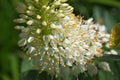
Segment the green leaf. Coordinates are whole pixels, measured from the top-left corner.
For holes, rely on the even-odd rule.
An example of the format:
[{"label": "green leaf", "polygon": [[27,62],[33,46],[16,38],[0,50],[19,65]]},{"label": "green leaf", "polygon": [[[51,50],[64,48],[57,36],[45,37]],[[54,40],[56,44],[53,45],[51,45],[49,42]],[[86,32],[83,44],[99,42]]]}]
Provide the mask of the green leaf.
[{"label": "green leaf", "polygon": [[27,72],[28,71],[34,69],[32,63],[29,62],[29,60],[25,59],[22,61],[21,68],[21,73]]},{"label": "green leaf", "polygon": [[103,13],[103,24],[107,25],[106,26],[107,32],[110,32],[112,28],[116,23],[116,20],[113,16],[107,9],[103,9],[102,11],[103,11],[102,15]]},{"label": "green leaf", "polygon": [[99,80],[115,80],[114,75],[111,75],[113,74],[107,71],[100,70],[98,74],[99,76]]},{"label": "green leaf", "polygon": [[120,2],[116,0],[85,0],[86,2],[98,4],[102,4],[103,5],[116,7],[120,8]]},{"label": "green leaf", "polygon": [[39,70],[30,70],[21,74],[21,79],[19,80],[56,80],[58,79],[54,79],[46,72],[39,73]]},{"label": "green leaf", "polygon": [[120,61],[120,55],[107,55],[100,58],[97,58],[97,60],[104,61]]},{"label": "green leaf", "polygon": [[0,80],[19,80],[18,77],[19,79],[19,73],[18,60],[16,56],[9,52],[4,53],[6,54],[1,54],[0,57],[0,62],[1,60],[0,65],[0,78],[2,77],[2,79],[1,78]]},{"label": "green leaf", "polygon": [[110,46],[111,48],[120,49],[120,23],[117,24],[112,28],[111,33],[110,42]]},{"label": "green leaf", "polygon": [[9,62],[11,65],[10,69],[11,67],[11,72],[13,79],[14,80],[20,80],[18,79],[19,77],[19,72],[18,68],[19,70],[18,65],[18,58],[17,60],[16,56],[10,55],[9,59],[10,57],[10,62]]},{"label": "green leaf", "polygon": [[2,76],[0,73],[0,80],[10,80],[10,77],[7,75],[2,74]]},{"label": "green leaf", "polygon": [[93,9],[93,15],[96,21],[101,23],[102,20],[103,22],[101,15],[102,17],[103,11],[103,9],[99,6],[94,6]]}]

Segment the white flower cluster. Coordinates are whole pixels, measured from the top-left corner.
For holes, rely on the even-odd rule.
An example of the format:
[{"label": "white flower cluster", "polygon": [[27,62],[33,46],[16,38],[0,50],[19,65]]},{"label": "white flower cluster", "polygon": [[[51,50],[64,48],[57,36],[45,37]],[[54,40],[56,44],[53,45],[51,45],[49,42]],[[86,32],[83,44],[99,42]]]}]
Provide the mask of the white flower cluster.
[{"label": "white flower cluster", "polygon": [[20,18],[21,19],[16,19],[15,22],[20,23],[21,23],[25,26],[16,26],[15,28],[21,30],[20,37],[21,38],[18,43],[19,46],[24,48],[22,49],[25,50],[27,55],[34,65],[38,68],[40,68],[40,71],[46,71],[52,74],[58,74],[67,69],[69,71],[74,73],[71,74],[78,74],[78,73],[87,71],[88,65],[86,64],[91,63],[89,64],[94,65],[93,59],[96,57],[101,57],[104,55],[102,49],[102,45],[108,42],[109,40],[110,35],[106,33],[105,26],[102,26],[98,24],[94,24],[92,21],[92,18],[87,20],[84,20],[81,18],[76,17],[72,12],[73,8],[66,3],[63,3],[67,0],[29,0],[25,3],[28,5],[20,4],[20,8],[17,10],[21,13]]}]

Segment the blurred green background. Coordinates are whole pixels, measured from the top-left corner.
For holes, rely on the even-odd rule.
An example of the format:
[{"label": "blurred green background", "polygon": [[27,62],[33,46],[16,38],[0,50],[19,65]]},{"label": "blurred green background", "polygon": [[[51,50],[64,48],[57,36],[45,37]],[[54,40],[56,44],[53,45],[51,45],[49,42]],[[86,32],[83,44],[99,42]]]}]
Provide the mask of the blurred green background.
[{"label": "blurred green background", "polygon": [[[45,73],[40,75],[39,73],[37,76],[38,71],[34,70],[32,70],[30,71],[29,69],[31,69],[30,66],[27,61],[24,61],[21,57],[20,59],[18,52],[19,54],[20,49],[17,45],[17,42],[19,39],[18,35],[19,33],[20,32],[14,29],[15,24],[13,21],[14,19],[18,17],[18,15],[16,11],[16,3],[24,0],[0,0],[0,80],[49,80],[52,78]],[[89,19],[87,18],[93,17],[95,22],[98,22],[102,24],[105,24],[107,28],[108,33],[115,24],[120,22],[120,1],[118,0],[68,0],[68,3],[74,7],[74,12],[77,16],[78,15],[84,16],[84,19]],[[97,75],[97,76],[87,78],[89,77],[85,76],[87,77],[81,77],[78,79],[83,80],[120,80],[120,62],[118,61],[114,61],[110,60],[109,62],[112,70],[113,70],[113,73],[111,73],[104,71],[101,70]],[[65,80],[75,80],[69,78]],[[27,72],[21,73],[21,70]],[[46,77],[45,77],[46,75],[48,76]],[[29,71],[27,71],[28,69]]]}]

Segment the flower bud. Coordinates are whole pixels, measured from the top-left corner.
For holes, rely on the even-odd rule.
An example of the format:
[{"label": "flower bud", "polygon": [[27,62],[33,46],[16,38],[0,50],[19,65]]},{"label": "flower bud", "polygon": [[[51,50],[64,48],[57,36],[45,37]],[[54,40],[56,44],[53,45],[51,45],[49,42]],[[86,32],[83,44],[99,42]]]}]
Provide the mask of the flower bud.
[{"label": "flower bud", "polygon": [[33,24],[33,20],[30,20],[25,23],[28,25],[32,25]]},{"label": "flower bud", "polygon": [[46,21],[43,21],[42,24],[43,26],[47,26],[47,25]]}]

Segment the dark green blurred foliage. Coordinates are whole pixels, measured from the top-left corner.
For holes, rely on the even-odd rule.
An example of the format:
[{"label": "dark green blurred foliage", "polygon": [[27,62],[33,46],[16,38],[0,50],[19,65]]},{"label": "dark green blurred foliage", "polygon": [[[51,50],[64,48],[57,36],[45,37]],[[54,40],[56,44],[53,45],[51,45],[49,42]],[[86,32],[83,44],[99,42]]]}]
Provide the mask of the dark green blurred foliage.
[{"label": "dark green blurred foliage", "polygon": [[19,67],[18,63],[19,65],[18,61],[19,63],[18,59],[19,60],[17,56],[16,55],[16,51],[18,50],[17,43],[16,45],[18,38],[18,33],[15,29],[14,31],[14,25],[13,20],[16,16],[16,14],[15,5],[18,0],[0,0],[0,80],[19,80]]},{"label": "dark green blurred foliage", "polygon": [[118,0],[68,0],[69,3],[75,8],[74,12],[78,15],[81,15],[85,17],[85,19],[87,19],[91,17],[93,17],[95,21],[99,23],[104,24],[107,26],[108,31],[109,33],[111,29],[116,23],[120,22],[120,1]]},{"label": "dark green blurred foliage", "polygon": [[[18,15],[15,9],[16,9],[17,3],[18,2],[24,0],[0,0],[0,80],[39,80],[52,80],[50,79],[56,80],[54,77],[50,76],[45,72],[40,74],[38,70],[34,70],[29,62],[22,60],[18,57],[18,53],[20,49],[17,47],[18,35],[19,31],[16,31],[14,28],[15,23],[13,23],[13,20],[18,17]],[[74,11],[75,14],[78,15],[84,16],[85,19],[87,19],[91,17],[93,17],[96,23],[97,22],[103,24],[105,24],[107,27],[109,33],[111,29],[116,23],[120,22],[120,1],[118,0],[68,0],[68,3],[73,6],[75,10]],[[120,67],[119,56],[117,59],[119,60],[113,60],[117,58],[116,57],[113,57],[109,58],[104,58],[110,63],[111,69],[113,72],[109,73],[111,72],[104,71],[99,69],[99,71],[97,75],[92,77],[86,74],[81,74],[77,77],[67,78],[64,79],[67,80],[77,80],[77,78],[80,80],[120,80]],[[63,80],[63,78],[61,79]]]},{"label": "dark green blurred foliage", "polygon": [[119,49],[120,47],[120,23],[117,24],[112,28],[111,33],[110,41],[109,44],[110,42],[110,47],[115,49]]}]

